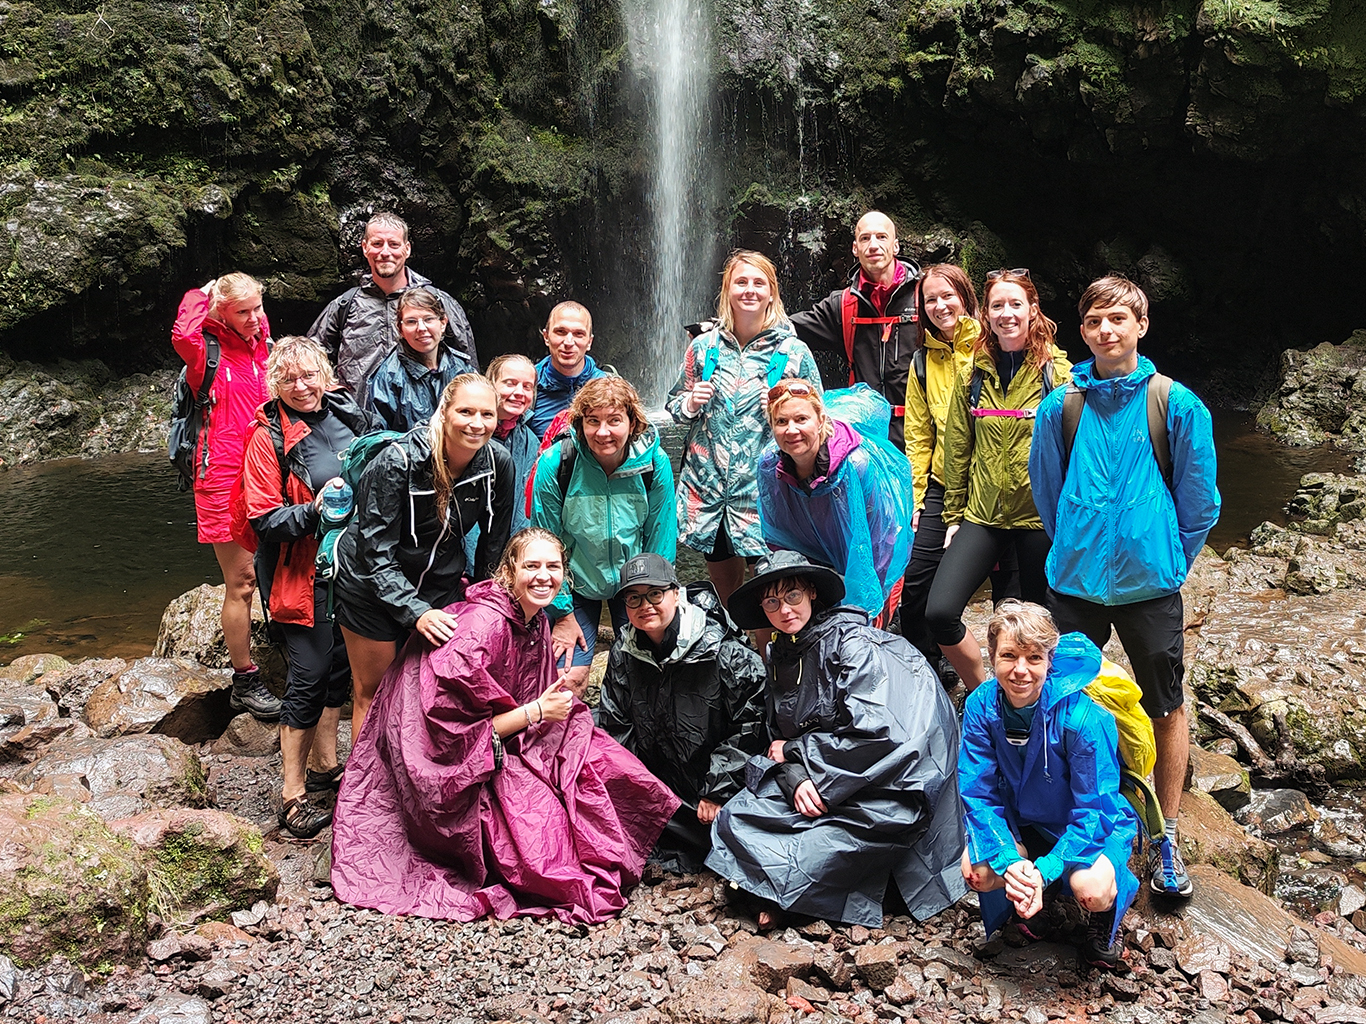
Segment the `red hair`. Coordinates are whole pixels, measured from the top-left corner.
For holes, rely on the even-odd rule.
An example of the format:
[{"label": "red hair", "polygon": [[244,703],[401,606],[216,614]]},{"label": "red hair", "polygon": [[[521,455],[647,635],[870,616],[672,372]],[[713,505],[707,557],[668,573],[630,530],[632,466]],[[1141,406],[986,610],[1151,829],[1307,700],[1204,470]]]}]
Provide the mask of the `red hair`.
[{"label": "red hair", "polygon": [[999,352],[999,345],[989,323],[990,296],[993,289],[1004,284],[1015,284],[1023,289],[1030,307],[1030,321],[1027,334],[1026,351],[1030,360],[1040,369],[1052,360],[1057,325],[1041,311],[1037,290],[1028,276],[1008,270],[1001,270],[989,275],[984,288],[978,320],[981,326],[981,332],[974,346],[974,351],[987,351],[994,358]]}]

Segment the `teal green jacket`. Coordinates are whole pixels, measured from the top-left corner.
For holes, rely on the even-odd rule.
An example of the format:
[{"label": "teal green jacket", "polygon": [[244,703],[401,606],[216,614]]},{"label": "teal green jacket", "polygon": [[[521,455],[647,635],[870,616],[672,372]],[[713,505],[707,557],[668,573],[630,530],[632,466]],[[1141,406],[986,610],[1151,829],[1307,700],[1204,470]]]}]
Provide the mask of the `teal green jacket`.
[{"label": "teal green jacket", "polygon": [[[572,436],[577,451],[570,480],[562,496],[559,487],[560,444],[553,444],[538,458],[533,489],[532,525],[548,529],[562,539],[566,549],[566,584],[548,612],[557,618],[571,611],[571,593],[593,600],[604,600],[616,594],[621,570],[627,560],[641,553],[653,552],[672,562],[676,559],[677,527],[673,472],[668,458],[660,446],[655,428],[651,426],[630,444],[626,460],[609,478],[577,430]],[[652,469],[648,492],[645,485]]]}]

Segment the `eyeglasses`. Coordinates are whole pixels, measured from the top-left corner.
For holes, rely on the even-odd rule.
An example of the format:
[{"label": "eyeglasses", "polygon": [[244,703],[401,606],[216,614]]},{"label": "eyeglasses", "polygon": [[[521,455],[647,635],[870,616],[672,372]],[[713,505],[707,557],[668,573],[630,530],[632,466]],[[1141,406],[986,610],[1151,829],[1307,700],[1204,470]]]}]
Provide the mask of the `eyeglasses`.
[{"label": "eyeglasses", "polygon": [[441,324],[441,318],[434,316],[427,316],[420,318],[406,318],[401,321],[403,327],[411,329],[415,329],[420,326],[424,326],[430,329],[434,329],[436,325]]},{"label": "eyeglasses", "polygon": [[658,588],[654,588],[642,593],[634,593],[626,595],[623,600],[626,607],[632,610],[640,608],[644,602],[648,601],[651,606],[659,606],[663,601],[668,591]]},{"label": "eyeglasses", "polygon": [[796,607],[809,598],[808,594],[804,589],[794,588],[780,595],[772,595],[762,599],[761,606],[765,612],[776,612],[784,604],[790,607]]},{"label": "eyeglasses", "polygon": [[317,382],[319,375],[317,371],[314,371],[291,377],[287,377],[281,382],[288,387],[293,387],[302,382],[306,386],[312,386]]},{"label": "eyeglasses", "polygon": [[811,397],[815,392],[813,386],[805,381],[795,380],[782,380],[768,391],[768,401],[772,402],[785,394],[800,398]]},{"label": "eyeglasses", "polygon": [[1028,268],[1015,268],[1013,269],[1001,269],[990,272],[986,274],[986,281],[993,281],[1001,278],[1007,275],[1030,279],[1030,272]]}]

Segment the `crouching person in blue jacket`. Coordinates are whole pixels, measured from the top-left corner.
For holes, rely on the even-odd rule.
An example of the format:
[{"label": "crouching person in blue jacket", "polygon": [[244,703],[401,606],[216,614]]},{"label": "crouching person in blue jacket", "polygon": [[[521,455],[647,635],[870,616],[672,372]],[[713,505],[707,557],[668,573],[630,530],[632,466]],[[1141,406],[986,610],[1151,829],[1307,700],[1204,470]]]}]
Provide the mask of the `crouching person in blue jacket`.
[{"label": "crouching person in blue jacket", "polygon": [[1098,966],[1113,966],[1119,959],[1118,923],[1133,900],[1139,883],[1127,866],[1139,826],[1138,817],[1120,792],[1120,763],[1115,719],[1083,691],[1101,670],[1102,653],[1079,632],[1061,637],[1046,609],[1036,604],[1012,600],[1003,602],[988,624],[988,649],[996,677],[970,694],[964,711],[959,759],[960,790],[966,818],[967,845],[962,866],[965,881],[978,892],[987,935],[1006,924],[1013,910],[1022,932],[1038,938],[1041,930],[1030,923],[1054,894],[1069,891],[1091,915],[1080,951],[1084,960]]}]

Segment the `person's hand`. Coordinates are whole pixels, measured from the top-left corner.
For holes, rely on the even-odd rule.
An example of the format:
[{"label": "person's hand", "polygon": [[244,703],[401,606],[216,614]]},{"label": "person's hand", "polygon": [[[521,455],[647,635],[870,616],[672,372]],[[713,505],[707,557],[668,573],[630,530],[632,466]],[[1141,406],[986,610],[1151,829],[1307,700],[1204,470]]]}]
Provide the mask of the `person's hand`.
[{"label": "person's hand", "polygon": [[560,670],[559,678],[573,695],[582,698],[586,690],[590,667],[586,665],[573,666]]},{"label": "person's hand", "polygon": [[828,809],[820,797],[812,781],[808,778],[798,786],[794,794],[793,801],[795,809],[804,816],[811,818],[817,817],[821,814],[826,813]]},{"label": "person's hand", "polygon": [[709,825],[714,821],[720,809],[720,805],[704,798],[699,800],[697,810],[697,817],[700,823]]},{"label": "person's hand", "polygon": [[320,513],[322,509],[324,493],[328,487],[338,484],[344,483],[341,477],[334,477],[326,482],[319,490],[313,502],[314,510]]},{"label": "person's hand", "polygon": [[772,742],[768,750],[767,755],[769,759],[781,763],[785,761],[785,757],[783,752],[784,740],[779,739]]},{"label": "person's hand", "polygon": [[913,532],[918,531],[921,513],[919,509],[913,513],[911,523]]},{"label": "person's hand", "polygon": [[557,620],[552,628],[552,650],[555,661],[568,654],[566,661],[572,660],[572,652],[575,647],[587,650],[587,642],[576,616],[572,612]]},{"label": "person's hand", "polygon": [[1016,862],[1006,869],[1004,876],[1006,894],[1020,917],[1026,919],[1033,917],[1042,908],[1043,902],[1044,883],[1041,874],[1032,862],[1027,859]]},{"label": "person's hand", "polygon": [[458,624],[457,617],[439,609],[431,609],[418,618],[415,628],[425,639],[435,647],[439,647],[451,639]]},{"label": "person's hand", "polygon": [[943,549],[948,549],[955,535],[959,528],[959,524],[955,524],[947,527],[943,544]]},{"label": "person's hand", "polygon": [[540,706],[540,721],[558,722],[563,720],[568,716],[575,696],[562,675],[545,690],[535,702]]},{"label": "person's hand", "polygon": [[708,381],[698,380],[691,388],[685,401],[687,414],[696,415],[706,405],[710,402],[715,393],[715,387]]},{"label": "person's hand", "polygon": [[217,279],[215,278],[202,285],[200,290],[207,295],[212,296],[214,286],[215,286]]}]

